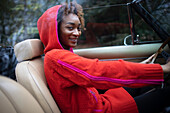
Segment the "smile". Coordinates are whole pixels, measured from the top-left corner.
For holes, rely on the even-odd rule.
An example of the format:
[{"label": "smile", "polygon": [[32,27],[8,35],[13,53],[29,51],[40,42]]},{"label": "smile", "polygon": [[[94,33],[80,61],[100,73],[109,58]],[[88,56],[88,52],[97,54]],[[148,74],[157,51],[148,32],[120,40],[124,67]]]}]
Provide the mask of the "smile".
[{"label": "smile", "polygon": [[77,42],[77,39],[68,39],[73,42]]}]

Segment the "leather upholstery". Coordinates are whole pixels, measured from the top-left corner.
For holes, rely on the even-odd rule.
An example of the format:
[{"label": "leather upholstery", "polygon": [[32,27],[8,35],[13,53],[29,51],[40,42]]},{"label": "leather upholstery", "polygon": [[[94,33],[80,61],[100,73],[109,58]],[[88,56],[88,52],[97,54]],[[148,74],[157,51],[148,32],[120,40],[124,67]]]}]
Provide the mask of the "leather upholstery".
[{"label": "leather upholstery", "polygon": [[19,43],[14,46],[14,50],[16,57],[18,61],[19,62],[30,59],[34,58],[43,54],[43,49],[44,49],[43,45],[39,39],[28,39]]},{"label": "leather upholstery", "polygon": [[[60,111],[51,94],[48,88],[44,73],[43,58],[43,56],[41,56],[43,53],[43,47],[41,41],[37,39],[29,39],[17,44],[14,48],[14,50],[16,54],[17,59],[21,62],[17,64],[16,69],[16,75],[17,81],[25,87],[34,97],[37,100],[44,111],[44,112],[49,113],[60,113]],[[25,52],[26,51],[28,52]]]},{"label": "leather upholstery", "polygon": [[35,99],[25,88],[15,81],[11,79],[1,76],[0,77],[0,113],[44,113],[43,109],[41,107],[37,101]]}]

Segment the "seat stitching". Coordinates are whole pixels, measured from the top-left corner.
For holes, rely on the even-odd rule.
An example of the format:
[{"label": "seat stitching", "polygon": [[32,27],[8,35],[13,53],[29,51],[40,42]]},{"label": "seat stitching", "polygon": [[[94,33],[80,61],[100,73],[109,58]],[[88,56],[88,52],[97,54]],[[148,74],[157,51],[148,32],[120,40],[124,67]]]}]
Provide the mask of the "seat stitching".
[{"label": "seat stitching", "polygon": [[[52,112],[54,111],[52,109],[48,102],[44,96],[44,95],[38,86],[38,85],[35,81],[35,79],[32,75],[28,67],[28,64],[27,66],[28,70],[31,75],[31,76],[34,81],[34,82],[41,93],[44,99],[48,105]],[[30,65],[30,61],[27,63],[35,69],[35,68],[31,63]],[[41,104],[40,104],[43,109],[44,109]],[[36,72],[38,71],[36,70],[35,70]]]},{"label": "seat stitching", "polygon": [[[13,98],[9,99],[10,95],[7,94],[5,90],[0,89],[4,95],[9,95],[5,97],[10,101],[10,102],[14,109],[15,109],[16,113],[18,113],[18,112],[15,105],[13,100],[11,99]],[[1,86],[0,85],[0,87],[1,87]],[[8,98],[8,96],[9,96],[9,97]]]}]

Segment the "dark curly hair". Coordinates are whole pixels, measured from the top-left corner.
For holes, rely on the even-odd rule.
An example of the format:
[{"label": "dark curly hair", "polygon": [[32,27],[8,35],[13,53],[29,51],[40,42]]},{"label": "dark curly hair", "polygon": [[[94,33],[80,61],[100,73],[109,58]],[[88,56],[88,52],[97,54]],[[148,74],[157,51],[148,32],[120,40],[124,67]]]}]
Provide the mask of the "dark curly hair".
[{"label": "dark curly hair", "polygon": [[67,3],[61,6],[58,12],[57,18],[58,26],[59,30],[60,28],[60,26],[63,19],[63,16],[67,15],[71,13],[76,14],[78,17],[80,21],[82,29],[84,29],[84,16],[83,18],[84,15],[82,6],[78,4],[75,2],[70,2],[68,5]]}]

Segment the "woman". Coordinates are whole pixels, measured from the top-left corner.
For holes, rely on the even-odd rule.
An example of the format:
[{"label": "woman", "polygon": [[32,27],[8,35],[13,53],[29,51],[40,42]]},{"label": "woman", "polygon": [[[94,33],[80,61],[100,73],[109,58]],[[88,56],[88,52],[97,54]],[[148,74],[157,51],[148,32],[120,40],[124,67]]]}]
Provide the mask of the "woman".
[{"label": "woman", "polygon": [[[100,61],[97,59],[89,59],[81,57],[73,53],[73,49],[77,44],[77,40],[81,34],[81,30],[84,26],[83,14],[81,6],[75,3],[71,3],[70,5],[58,5],[53,7],[49,9],[42,15],[38,21],[38,28],[41,40],[45,46],[45,50],[44,51],[45,55],[44,64],[45,73],[48,85],[55,100],[59,107],[63,113],[91,113],[95,112],[104,113],[136,113],[141,112],[140,102],[136,103],[138,102],[121,86],[132,87],[142,87],[151,85],[156,84],[160,84],[164,81],[163,78],[163,73],[169,73],[170,69],[170,62],[165,65],[153,64],[143,64],[127,62],[122,60],[116,61]],[[104,90],[108,90],[103,94],[99,94],[97,89]]]}]

